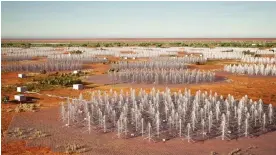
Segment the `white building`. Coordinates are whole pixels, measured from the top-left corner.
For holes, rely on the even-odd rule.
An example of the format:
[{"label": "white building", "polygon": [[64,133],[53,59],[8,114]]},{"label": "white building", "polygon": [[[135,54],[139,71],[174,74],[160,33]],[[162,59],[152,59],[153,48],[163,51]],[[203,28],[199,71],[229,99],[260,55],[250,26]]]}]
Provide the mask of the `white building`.
[{"label": "white building", "polygon": [[73,89],[78,90],[82,90],[84,88],[83,84],[74,84],[73,87]]},{"label": "white building", "polygon": [[15,100],[22,102],[22,101],[26,101],[26,96],[25,96],[22,94],[17,94],[19,95],[14,95]]},{"label": "white building", "polygon": [[21,78],[25,78],[27,76],[24,74],[18,74],[18,77]]},{"label": "white building", "polygon": [[24,85],[23,87],[17,87],[17,92],[22,92],[22,93],[28,90],[27,89]]},{"label": "white building", "polygon": [[81,72],[80,70],[75,70],[74,69],[73,74],[77,74]]}]

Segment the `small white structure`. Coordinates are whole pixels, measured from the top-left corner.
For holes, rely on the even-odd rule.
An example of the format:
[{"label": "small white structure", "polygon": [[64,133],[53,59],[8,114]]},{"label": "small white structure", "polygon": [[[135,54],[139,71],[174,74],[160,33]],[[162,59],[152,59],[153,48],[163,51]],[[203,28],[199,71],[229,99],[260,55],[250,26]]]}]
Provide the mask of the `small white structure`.
[{"label": "small white structure", "polygon": [[27,76],[24,74],[18,74],[18,77],[21,78],[25,78]]},{"label": "small white structure", "polygon": [[74,69],[73,74],[77,74],[81,72],[80,70],[75,70]]},{"label": "small white structure", "polygon": [[131,59],[135,60],[137,58],[134,57]]},{"label": "small white structure", "polygon": [[107,58],[105,57],[102,59],[107,60]]},{"label": "small white structure", "polygon": [[126,60],[129,58],[125,57],[123,58]]},{"label": "small white structure", "polygon": [[73,87],[73,89],[78,90],[80,90],[84,88],[83,84],[74,84]]},{"label": "small white structure", "polygon": [[22,92],[22,93],[26,91],[27,91],[27,87],[23,86],[24,87],[17,87],[17,92]]},{"label": "small white structure", "polygon": [[22,94],[17,94],[19,95],[14,95],[15,100],[22,102],[22,101],[26,101],[26,96],[25,96]]}]

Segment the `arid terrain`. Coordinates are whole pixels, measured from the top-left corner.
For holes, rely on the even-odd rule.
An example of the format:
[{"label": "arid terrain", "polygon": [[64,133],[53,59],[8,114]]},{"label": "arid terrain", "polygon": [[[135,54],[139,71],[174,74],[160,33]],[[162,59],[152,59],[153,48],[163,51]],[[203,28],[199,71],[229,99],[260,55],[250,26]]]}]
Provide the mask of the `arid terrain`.
[{"label": "arid terrain", "polygon": [[[233,140],[228,140],[212,139],[200,142],[189,143],[184,139],[177,138],[164,142],[149,142],[140,137],[125,139],[117,139],[115,132],[111,132],[103,134],[94,129],[90,134],[86,133],[81,133],[78,129],[64,127],[58,116],[58,108],[61,102],[67,101],[63,97],[78,98],[81,92],[85,98],[89,99],[89,93],[94,90],[101,90],[108,91],[112,89],[119,92],[122,88],[125,92],[131,88],[138,90],[142,88],[149,92],[153,87],[161,91],[168,87],[173,91],[184,90],[185,88],[190,89],[193,95],[198,90],[215,92],[225,97],[230,94],[239,99],[246,95],[253,100],[257,100],[261,99],[266,104],[272,104],[275,108],[276,104],[276,76],[257,76],[241,75],[230,73],[224,71],[224,65],[231,64],[240,64],[240,60],[209,60],[204,64],[189,64],[188,69],[197,69],[201,71],[212,71],[216,73],[216,81],[211,83],[183,84],[151,84],[115,83],[109,79],[107,74],[111,68],[111,62],[126,61],[130,63],[145,60],[147,60],[142,58],[122,60],[120,58],[112,56],[104,56],[110,61],[106,63],[88,63],[84,65],[82,71],[87,72],[79,77],[85,85],[85,89],[81,90],[73,90],[71,86],[53,86],[43,89],[36,85],[32,87],[41,89],[36,93],[26,92],[25,94],[30,102],[29,104],[34,104],[36,108],[32,111],[15,111],[20,103],[13,101],[15,93],[17,94],[15,86],[22,85],[33,82],[35,78],[47,78],[51,76],[55,76],[56,72],[48,72],[44,74],[27,72],[27,78],[21,79],[17,77],[18,73],[25,73],[17,71],[1,72],[1,96],[9,96],[10,101],[6,103],[1,102],[1,136],[2,154],[66,154],[57,147],[71,143],[82,145],[88,145],[86,154],[100,155],[123,154],[127,155],[142,154],[140,155],[149,154],[155,155],[164,154],[192,154],[196,155],[203,154],[243,154],[266,155],[272,155],[276,154],[276,131],[270,132],[257,137],[244,137]],[[49,136],[31,139],[9,137],[8,132],[15,128],[19,128],[25,130],[32,128],[49,134]],[[215,41],[219,40],[224,41],[233,41],[256,40],[275,41],[275,38],[267,39],[240,39],[236,38],[230,39],[199,39],[196,38],[187,40],[192,41]],[[45,40],[24,40],[21,42],[44,42],[48,43],[57,42],[69,42],[73,40]],[[32,60],[24,60],[22,63],[30,64],[43,62],[45,58],[39,58]],[[184,41],[188,39],[152,39],[155,41]],[[127,39],[121,38],[119,41],[147,41],[147,39]],[[78,42],[95,41],[94,39],[81,39],[73,41]],[[96,41],[118,41],[112,39],[97,39]],[[71,71],[58,71],[57,75],[73,72]],[[183,57],[187,53],[181,50],[178,56]],[[13,41],[18,42],[22,40],[1,40],[5,42]],[[66,49],[62,49],[61,52],[66,52]],[[9,62],[2,62],[1,60],[2,65]]]}]

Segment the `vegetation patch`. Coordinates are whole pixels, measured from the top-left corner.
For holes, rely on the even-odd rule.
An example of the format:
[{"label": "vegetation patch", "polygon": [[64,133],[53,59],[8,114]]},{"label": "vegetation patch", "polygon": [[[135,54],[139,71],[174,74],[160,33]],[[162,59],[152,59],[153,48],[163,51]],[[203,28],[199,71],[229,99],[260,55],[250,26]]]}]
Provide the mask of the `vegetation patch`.
[{"label": "vegetation patch", "polygon": [[76,50],[72,50],[74,51],[69,51],[70,54],[81,54],[85,51]]},{"label": "vegetation patch", "polygon": [[[31,81],[31,82],[26,83],[22,84],[7,85],[5,86],[3,85],[1,86],[2,92],[14,92],[16,91],[16,87],[23,86],[27,87],[27,91],[38,92],[44,90],[51,90],[55,88],[62,87],[66,87],[71,86],[74,84],[83,84],[82,80],[79,78],[83,75],[85,75],[88,73],[83,73],[83,72],[76,74],[68,73],[64,73],[60,74],[57,72],[58,73],[51,74],[47,76],[41,77],[33,77]],[[2,96],[2,100],[1,98],[2,103],[7,103],[10,101],[9,100],[8,96]]]},{"label": "vegetation patch", "polygon": [[[11,92],[16,90],[16,85],[5,85],[4,87],[3,83],[1,87],[2,92]],[[4,97],[6,96],[2,97],[2,101],[4,104]],[[7,99],[6,97],[5,100]]]},{"label": "vegetation patch", "polygon": [[255,52],[250,52],[250,50],[246,50],[242,52],[244,55],[249,55],[254,56],[255,54]]},{"label": "vegetation patch", "polygon": [[36,129],[32,128],[25,129],[21,128],[16,128],[12,130],[7,132],[7,135],[10,137],[21,139],[34,139],[44,137],[50,136],[50,135],[46,133]]},{"label": "vegetation patch", "polygon": [[8,103],[9,101],[9,96],[3,96],[1,100],[3,104],[4,103]]},{"label": "vegetation patch", "polygon": [[67,143],[69,144],[66,144],[62,146],[56,146],[57,149],[60,149],[67,154],[74,154],[83,153],[89,150],[83,145],[75,144],[76,143],[71,144]]},{"label": "vegetation patch", "polygon": [[40,106],[40,104],[21,104],[17,106],[14,110],[16,112],[24,112],[28,111],[35,112]]},{"label": "vegetation patch", "polygon": [[92,47],[96,48],[109,47],[126,47],[131,46],[150,47],[157,47],[161,48],[166,47],[205,47],[209,48],[220,47],[233,47],[260,48],[271,48],[276,47],[276,42],[256,41],[222,41],[224,42],[218,41],[210,41],[206,42],[198,41],[199,42],[191,41],[173,41],[153,42],[149,42],[143,41],[145,42],[91,42],[87,43],[71,42],[70,44],[66,43],[62,44],[49,44],[45,43],[39,44],[34,44],[18,42],[9,42],[1,43],[2,47],[21,47],[25,48],[34,47]]},{"label": "vegetation patch", "polygon": [[74,74],[68,73],[70,74],[61,73],[63,74],[57,74],[48,76],[48,77],[39,78],[35,78],[32,80],[40,85],[44,85],[57,86],[72,86],[74,84],[81,84],[82,82],[80,78],[80,74]]}]

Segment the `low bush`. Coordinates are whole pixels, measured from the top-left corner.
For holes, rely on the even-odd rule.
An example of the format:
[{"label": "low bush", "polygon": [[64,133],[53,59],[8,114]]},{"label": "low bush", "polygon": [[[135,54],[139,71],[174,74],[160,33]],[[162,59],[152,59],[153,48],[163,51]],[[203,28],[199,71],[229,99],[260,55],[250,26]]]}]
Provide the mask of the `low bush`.
[{"label": "low bush", "polygon": [[234,50],[232,48],[231,50],[226,50],[221,52],[233,52]]},{"label": "low bush", "polygon": [[8,103],[9,101],[9,96],[3,96],[2,99],[2,103]]},{"label": "low bush", "polygon": [[40,79],[34,80],[37,81],[39,84],[44,85],[55,85],[66,86],[70,86],[74,84],[81,84],[82,82],[79,78],[80,75],[66,74],[62,74],[58,76],[52,76]]},{"label": "low bush", "polygon": [[70,54],[82,54],[84,52],[79,50],[75,50],[73,51],[69,51]]},{"label": "low bush", "polygon": [[204,63],[202,62],[196,62],[196,65],[204,65]]},{"label": "low bush", "polygon": [[85,152],[86,148],[85,150],[85,147],[77,144],[67,144],[65,147],[65,153],[68,154],[73,154]]},{"label": "low bush", "polygon": [[37,110],[40,105],[38,104],[21,104],[17,106],[14,110],[16,112],[23,112],[30,111],[35,112],[36,108]]},{"label": "low bush", "polygon": [[[14,85],[9,85],[3,86],[2,84],[1,88],[2,92],[11,92],[16,90],[16,86]],[[3,99],[3,98],[2,97],[2,99]]]},{"label": "low bush", "polygon": [[254,52],[250,52],[250,50],[245,51],[241,52],[245,55],[252,55],[252,57],[255,53]]}]

